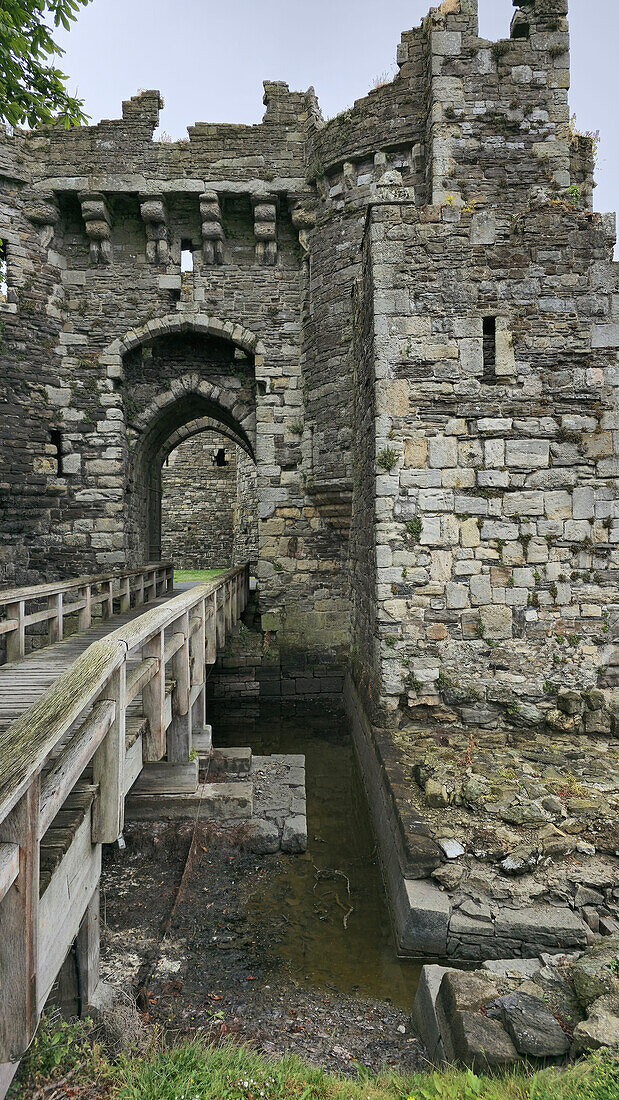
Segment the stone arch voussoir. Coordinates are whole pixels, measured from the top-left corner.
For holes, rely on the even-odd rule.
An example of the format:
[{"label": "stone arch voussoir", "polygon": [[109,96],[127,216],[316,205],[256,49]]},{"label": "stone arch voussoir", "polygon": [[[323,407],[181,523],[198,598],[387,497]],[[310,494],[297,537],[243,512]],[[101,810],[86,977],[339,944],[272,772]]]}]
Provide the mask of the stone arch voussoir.
[{"label": "stone arch voussoir", "polygon": [[138,327],[130,330],[121,338],[117,338],[106,348],[100,357],[100,361],[106,366],[108,377],[123,379],[123,357],[138,346],[152,344],[158,337],[175,333],[194,333],[228,340],[254,357],[256,368],[263,364],[265,350],[262,342],[257,335],[241,325],[204,314],[193,314],[189,316],[182,313],[173,313],[157,319],[153,319]]}]

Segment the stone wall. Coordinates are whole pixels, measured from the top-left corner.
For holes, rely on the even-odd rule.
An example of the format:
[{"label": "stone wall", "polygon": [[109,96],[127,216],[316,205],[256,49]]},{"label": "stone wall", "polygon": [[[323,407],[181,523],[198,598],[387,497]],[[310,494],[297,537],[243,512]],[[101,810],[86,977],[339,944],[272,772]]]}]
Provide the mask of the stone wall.
[{"label": "stone wall", "polygon": [[251,563],[252,569],[255,569],[258,557],[258,530],[256,484],[256,465],[246,452],[236,447],[236,484],[235,507],[233,519],[233,564]]},{"label": "stone wall", "polygon": [[[592,142],[569,131],[567,0],[528,0],[517,6],[511,37],[494,44],[478,37],[476,0],[446,0],[398,45],[398,74],[325,123],[313,92],[291,92],[284,83],[265,83],[265,117],[259,126],[195,124],[186,142],[155,142],[160,93],[147,91],[124,103],[121,118],[67,131],[52,127],[0,136],[0,237],[6,244],[9,293],[2,304],[0,396],[4,430],[0,442],[1,578],[22,581],[136,564],[160,547],[160,466],[174,449],[201,431],[219,431],[255,463],[258,545],[241,508],[236,526],[256,561],[262,634],[276,643],[281,668],[341,667],[352,654],[355,678],[368,706],[388,724],[434,717],[493,724],[522,704],[539,723],[544,684],[553,668],[585,688],[610,661],[616,558],[616,386],[619,288],[612,252],[614,219],[591,213]],[[180,254],[190,248],[194,270],[180,274]]]},{"label": "stone wall", "polygon": [[[495,723],[500,712],[531,703],[531,722],[540,721],[539,704],[556,673],[595,685],[598,667],[608,663],[611,619],[617,591],[615,492],[609,480],[616,468],[611,428],[616,394],[614,221],[555,202],[533,203],[518,216],[441,206],[423,210],[385,193],[385,202],[372,207],[368,227],[374,306],[374,369],[377,380],[375,514],[381,698],[386,710],[422,717],[427,707],[483,725]],[[491,365],[484,328],[492,317]]]}]

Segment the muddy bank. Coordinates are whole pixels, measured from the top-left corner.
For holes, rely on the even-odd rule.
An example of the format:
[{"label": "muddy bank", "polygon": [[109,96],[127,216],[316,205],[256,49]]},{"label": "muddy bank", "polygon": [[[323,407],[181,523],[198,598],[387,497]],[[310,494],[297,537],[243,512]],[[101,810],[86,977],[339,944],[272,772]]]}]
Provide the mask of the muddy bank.
[{"label": "muddy bank", "polygon": [[287,860],[297,858],[281,855],[258,857],[243,848],[243,827],[224,834],[211,825],[156,825],[150,824],[128,826],[124,853],[112,847],[105,855],[102,885],[102,977],[136,996],[148,1020],[163,1027],[170,1037],[199,1033],[210,1040],[226,1037],[253,1044],[257,1050],[276,1056],[292,1050],[316,1066],[351,1073],[359,1063],[375,1071],[386,1065],[407,1071],[425,1066],[423,1048],[410,1032],[410,1011],[386,999],[374,1000],[298,978],[292,964],[277,950],[290,919],[285,908],[269,913],[255,905],[255,899],[280,888]]}]

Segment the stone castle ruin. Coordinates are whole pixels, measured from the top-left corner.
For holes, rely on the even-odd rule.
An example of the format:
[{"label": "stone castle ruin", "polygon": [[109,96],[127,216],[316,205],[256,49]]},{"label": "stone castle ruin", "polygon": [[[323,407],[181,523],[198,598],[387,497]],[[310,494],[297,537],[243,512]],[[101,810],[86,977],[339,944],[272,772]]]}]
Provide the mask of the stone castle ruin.
[{"label": "stone castle ruin", "polygon": [[5,586],[141,564],[160,546],[161,469],[172,448],[215,430],[251,464],[256,510],[246,527],[259,582],[259,615],[292,689],[332,692],[347,668],[367,717],[384,729],[436,720],[460,727],[610,728],[611,717],[596,711],[570,716],[557,709],[547,684],[583,689],[612,685],[618,530],[616,507],[619,304],[614,215],[592,213],[593,142],[570,128],[567,0],[533,0],[517,4],[509,37],[494,44],[478,37],[476,0],[446,0],[397,46],[398,75],[325,123],[314,94],[266,81],[264,120],[255,126],[197,123],[182,142],[153,141],[162,99],[152,90],[124,102],[121,118],[70,130],[50,126],[0,137],[0,232],[6,264],[6,300],[2,302],[0,577]]}]

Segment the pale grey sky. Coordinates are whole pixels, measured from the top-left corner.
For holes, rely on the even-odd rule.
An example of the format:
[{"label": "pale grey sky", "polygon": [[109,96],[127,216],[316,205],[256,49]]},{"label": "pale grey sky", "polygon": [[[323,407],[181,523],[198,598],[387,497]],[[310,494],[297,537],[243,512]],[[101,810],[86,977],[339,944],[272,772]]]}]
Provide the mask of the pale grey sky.
[{"label": "pale grey sky", "polygon": [[[394,58],[401,31],[419,25],[431,5],[431,0],[235,0],[92,0],[69,32],[58,37],[67,52],[60,65],[69,76],[69,90],[79,92],[93,121],[120,116],[120,102],[144,88],[158,88],[166,101],[160,124],[174,138],[186,136],[186,126],[198,121],[255,123],[262,118],[262,79],[284,80],[296,91],[314,84],[325,118],[336,114],[368,91],[381,74],[395,72]],[[616,115],[619,98],[619,0],[570,0],[572,55],[571,105],[582,130],[601,130],[595,205],[599,211],[616,210],[619,206],[619,128]],[[479,0],[481,35],[494,39],[508,36],[513,9],[511,0]]]}]

